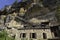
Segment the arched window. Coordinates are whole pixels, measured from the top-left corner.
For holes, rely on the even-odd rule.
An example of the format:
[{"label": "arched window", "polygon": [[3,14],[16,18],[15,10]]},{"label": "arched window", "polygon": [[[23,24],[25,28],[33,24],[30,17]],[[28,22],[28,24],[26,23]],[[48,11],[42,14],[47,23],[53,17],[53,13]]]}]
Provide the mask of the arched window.
[{"label": "arched window", "polygon": [[46,33],[43,33],[43,39],[47,39],[47,37]]},{"label": "arched window", "polygon": [[20,36],[20,38],[26,38],[26,33],[21,33]]},{"label": "arched window", "polygon": [[30,33],[30,38],[32,38],[36,39],[36,33]]}]

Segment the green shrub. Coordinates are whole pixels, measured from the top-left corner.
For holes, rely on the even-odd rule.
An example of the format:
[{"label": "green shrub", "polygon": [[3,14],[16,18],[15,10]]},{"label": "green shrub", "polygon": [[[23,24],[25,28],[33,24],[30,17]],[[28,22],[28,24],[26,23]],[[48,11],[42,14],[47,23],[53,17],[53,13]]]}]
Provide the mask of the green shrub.
[{"label": "green shrub", "polygon": [[14,40],[14,38],[8,36],[7,32],[4,30],[0,32],[0,40]]}]

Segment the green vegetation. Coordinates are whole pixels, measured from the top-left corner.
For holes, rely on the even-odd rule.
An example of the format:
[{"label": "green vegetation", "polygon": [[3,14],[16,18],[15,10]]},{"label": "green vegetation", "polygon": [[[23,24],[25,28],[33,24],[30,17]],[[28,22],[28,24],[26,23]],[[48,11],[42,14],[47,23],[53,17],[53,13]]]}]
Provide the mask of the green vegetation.
[{"label": "green vegetation", "polygon": [[60,6],[57,7],[56,16],[57,17],[59,24],[60,22]]},{"label": "green vegetation", "polygon": [[7,32],[3,30],[4,31],[0,31],[0,40],[14,40],[14,38],[10,37],[9,38]]}]

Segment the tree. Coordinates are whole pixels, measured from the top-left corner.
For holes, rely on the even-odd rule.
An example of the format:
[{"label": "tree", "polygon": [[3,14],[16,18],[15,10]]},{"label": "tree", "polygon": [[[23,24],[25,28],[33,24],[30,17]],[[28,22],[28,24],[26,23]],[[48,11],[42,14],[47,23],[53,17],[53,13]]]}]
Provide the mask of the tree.
[{"label": "tree", "polygon": [[4,30],[0,32],[0,40],[14,40],[14,38],[8,36],[7,32]]}]

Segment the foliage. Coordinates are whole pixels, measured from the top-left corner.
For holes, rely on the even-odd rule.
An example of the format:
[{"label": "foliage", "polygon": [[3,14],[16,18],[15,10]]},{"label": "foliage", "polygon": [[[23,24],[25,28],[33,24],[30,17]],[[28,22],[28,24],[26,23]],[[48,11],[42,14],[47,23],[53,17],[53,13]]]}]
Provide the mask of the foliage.
[{"label": "foliage", "polygon": [[3,30],[4,31],[0,31],[0,40],[14,40],[14,38],[10,37],[9,38],[7,32]]},{"label": "foliage", "polygon": [[56,16],[58,20],[59,24],[60,22],[60,6],[58,6],[56,12]]}]

